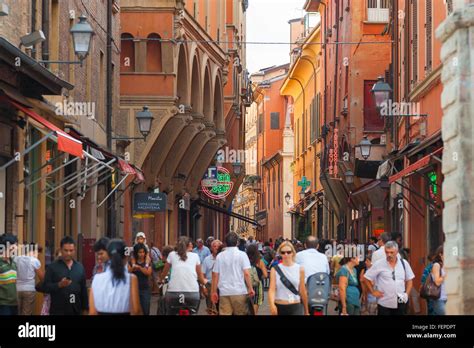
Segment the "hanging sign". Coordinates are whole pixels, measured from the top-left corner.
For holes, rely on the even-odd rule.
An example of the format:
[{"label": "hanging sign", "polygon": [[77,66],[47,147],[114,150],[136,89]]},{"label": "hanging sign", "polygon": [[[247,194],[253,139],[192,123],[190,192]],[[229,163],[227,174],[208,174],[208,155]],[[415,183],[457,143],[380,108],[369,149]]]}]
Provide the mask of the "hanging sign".
[{"label": "hanging sign", "polygon": [[231,180],[230,172],[226,168],[222,167],[210,167],[208,171],[204,177],[201,182],[202,191],[210,198],[218,200],[226,198],[232,191],[234,183]]},{"label": "hanging sign", "polygon": [[134,193],[133,210],[136,212],[162,212],[166,211],[167,205],[167,195],[164,193]]}]

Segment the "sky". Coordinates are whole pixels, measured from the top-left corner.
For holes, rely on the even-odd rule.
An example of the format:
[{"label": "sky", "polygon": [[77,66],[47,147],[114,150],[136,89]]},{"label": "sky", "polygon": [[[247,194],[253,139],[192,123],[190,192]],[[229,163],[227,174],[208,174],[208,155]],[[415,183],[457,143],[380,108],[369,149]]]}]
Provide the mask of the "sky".
[{"label": "sky", "polygon": [[[305,0],[249,0],[249,7],[247,13],[247,41],[254,42],[290,42],[290,28],[288,23],[289,19],[300,18],[306,13],[302,10]],[[290,57],[290,45],[259,45],[247,44],[247,69],[251,74],[269,66],[289,63]]]}]

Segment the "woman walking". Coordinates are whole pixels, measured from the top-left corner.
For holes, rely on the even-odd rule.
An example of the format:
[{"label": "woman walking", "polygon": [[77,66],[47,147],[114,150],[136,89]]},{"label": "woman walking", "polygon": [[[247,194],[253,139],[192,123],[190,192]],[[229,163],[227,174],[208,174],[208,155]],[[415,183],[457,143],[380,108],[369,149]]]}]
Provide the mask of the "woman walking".
[{"label": "woman walking", "polygon": [[133,253],[134,255],[133,259],[129,262],[129,266],[128,268],[129,272],[134,274],[138,278],[139,292],[140,303],[143,311],[143,315],[149,315],[150,310],[151,296],[151,291],[149,281],[149,279],[152,273],[152,269],[151,264],[147,262],[148,258],[148,250],[146,245],[140,243],[135,245]]},{"label": "woman walking", "polygon": [[436,300],[431,299],[429,300],[432,310],[431,315],[446,315],[446,311],[445,309],[447,301],[447,296],[445,282],[446,276],[446,272],[444,269],[444,259],[443,246],[440,246],[436,251],[433,257],[432,265],[432,269],[430,275],[437,286],[441,287],[440,292],[440,298]]},{"label": "woman walking", "polygon": [[180,237],[176,251],[172,251],[169,255],[165,266],[160,278],[163,280],[168,274],[171,268],[172,274],[165,297],[167,315],[174,315],[178,312],[177,308],[184,306],[191,308],[190,314],[197,314],[200,302],[200,294],[198,281],[204,289],[207,281],[204,277],[201,268],[200,260],[197,254],[192,252],[194,246],[188,237]]},{"label": "woman walking", "polygon": [[341,269],[336,273],[336,277],[339,288],[340,307],[340,315],[360,315],[361,311],[360,294],[358,286],[358,280],[356,268],[359,264],[359,257],[345,257],[340,261]]},{"label": "woman walking", "polygon": [[116,239],[109,242],[107,247],[107,251],[110,256],[110,266],[103,272],[98,274],[94,277],[89,295],[89,315],[138,315],[142,314],[139,298],[138,280],[136,276],[127,272],[126,265],[127,261],[126,252],[126,244],[121,240]]},{"label": "woman walking", "polygon": [[247,254],[249,258],[251,266],[251,270],[250,272],[252,284],[255,294],[253,300],[254,312],[256,316],[260,305],[262,305],[264,298],[263,280],[268,277],[266,266],[262,259],[262,256],[258,249],[258,246],[255,244],[250,244],[247,248]]},{"label": "woman walking", "polygon": [[274,266],[271,270],[270,277],[269,300],[271,315],[309,315],[308,301],[304,278],[305,280],[304,268],[295,262],[296,252],[294,247],[291,242],[285,241],[280,244],[278,249],[278,253],[282,258],[282,263]]}]

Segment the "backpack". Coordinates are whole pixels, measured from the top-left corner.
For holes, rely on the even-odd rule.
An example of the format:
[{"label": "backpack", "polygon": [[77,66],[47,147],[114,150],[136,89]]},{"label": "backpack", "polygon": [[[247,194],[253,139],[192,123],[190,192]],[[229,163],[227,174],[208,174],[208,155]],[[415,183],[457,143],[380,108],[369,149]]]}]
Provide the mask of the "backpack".
[{"label": "backpack", "polygon": [[260,282],[260,281],[257,270],[255,266],[252,266],[250,270],[250,275],[252,286],[254,288],[259,286]]}]

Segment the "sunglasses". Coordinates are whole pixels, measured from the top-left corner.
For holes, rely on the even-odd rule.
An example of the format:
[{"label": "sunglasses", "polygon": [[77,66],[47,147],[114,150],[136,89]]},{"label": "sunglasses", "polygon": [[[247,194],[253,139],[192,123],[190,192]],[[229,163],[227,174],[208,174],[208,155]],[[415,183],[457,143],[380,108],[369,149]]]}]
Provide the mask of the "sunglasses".
[{"label": "sunglasses", "polygon": [[292,251],[281,251],[280,254],[285,255],[285,254],[288,255],[292,254]]}]

